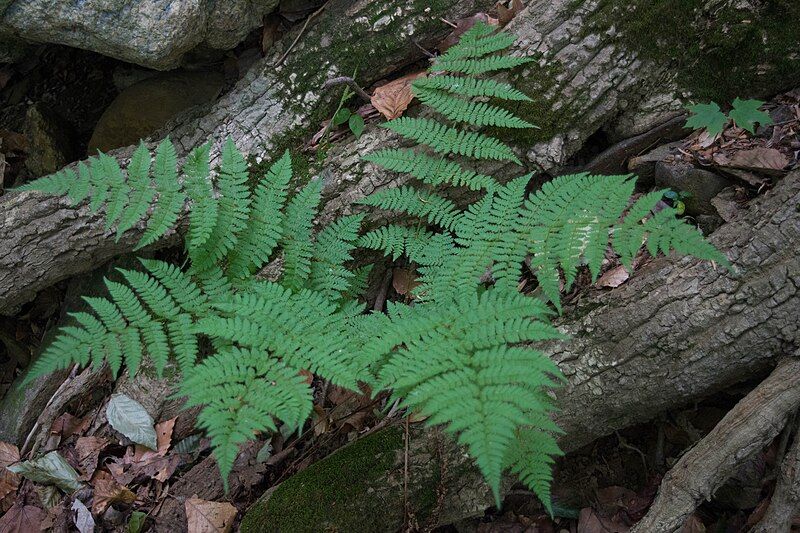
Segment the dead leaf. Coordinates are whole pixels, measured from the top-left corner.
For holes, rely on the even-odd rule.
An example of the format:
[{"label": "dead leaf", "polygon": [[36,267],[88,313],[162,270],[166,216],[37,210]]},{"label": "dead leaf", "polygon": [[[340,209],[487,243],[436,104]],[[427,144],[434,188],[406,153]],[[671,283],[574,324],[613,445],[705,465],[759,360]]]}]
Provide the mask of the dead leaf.
[{"label": "dead leaf", "polygon": [[168,420],[158,423],[155,427],[157,438],[157,452],[159,456],[164,456],[170,447],[172,434],[177,417],[175,417]]},{"label": "dead leaf", "polygon": [[595,285],[600,288],[615,288],[619,286],[629,279],[630,275],[627,270],[622,264],[609,270],[599,277]]},{"label": "dead leaf", "polygon": [[775,175],[780,176],[784,174],[783,169],[788,166],[789,162],[788,158],[778,150],[773,148],[765,148],[764,147],[741,151],[734,153],[730,160],[731,166],[747,170],[762,172],[769,175]]},{"label": "dead leaf", "polygon": [[306,369],[300,369],[299,374],[305,378],[305,382],[309,385],[313,384],[313,380],[314,376],[313,373]]},{"label": "dead leaf", "polygon": [[312,425],[315,435],[319,436],[330,430],[330,420],[324,408],[314,403],[311,416],[312,420]]},{"label": "dead leaf", "polygon": [[74,524],[80,533],[93,533],[95,529],[95,522],[91,513],[83,502],[76,498],[73,503],[71,509],[76,512],[74,519]]},{"label": "dead leaf", "polygon": [[68,413],[62,413],[53,423],[50,430],[51,434],[60,435],[62,439],[68,438],[74,434],[81,433],[87,429],[90,422],[88,418],[86,420],[74,416]]},{"label": "dead leaf", "polygon": [[577,529],[578,533],[626,533],[631,529],[623,524],[618,524],[606,517],[600,516],[596,511],[591,508],[583,508],[580,513]]},{"label": "dead leaf", "polygon": [[413,98],[411,83],[416,79],[426,76],[426,72],[424,71],[410,74],[394,80],[386,84],[376,88],[371,98],[371,104],[389,120],[400,117],[408,107]]},{"label": "dead leaf", "polygon": [[420,284],[417,280],[416,274],[408,269],[400,268],[395,268],[393,271],[393,276],[392,285],[396,292],[401,295],[408,295],[413,297],[412,291]]},{"label": "dead leaf", "polygon": [[499,26],[500,24],[498,19],[491,17],[485,13],[478,13],[470,17],[460,19],[456,22],[453,30],[437,47],[440,52],[444,52],[459,42],[461,36],[478,22],[483,22],[490,25]]},{"label": "dead leaf", "polygon": [[3,153],[8,154],[14,153],[21,154],[26,154],[29,149],[28,138],[23,134],[7,130],[0,130],[0,139],[2,139]]},{"label": "dead leaf", "polygon": [[79,468],[83,473],[80,479],[87,480],[91,479],[97,467],[99,455],[109,442],[104,438],[91,436],[93,437],[81,437],[76,440],[75,449]]},{"label": "dead leaf", "polygon": [[19,486],[20,480],[20,476],[10,471],[6,467],[20,460],[19,451],[17,446],[0,441],[0,512],[8,510],[14,502],[15,496],[14,494]]},{"label": "dead leaf", "polygon": [[102,470],[96,472],[91,483],[94,488],[94,494],[92,506],[92,512],[97,515],[102,514],[110,504],[121,503],[129,504],[134,502],[136,498],[134,493],[125,486],[118,483],[111,474]]},{"label": "dead leaf", "polygon": [[495,6],[498,14],[498,22],[501,27],[505,26],[524,9],[524,5],[521,0],[512,0],[510,7],[505,7],[502,2],[497,2]]},{"label": "dead leaf", "polygon": [[7,513],[0,518],[0,530],[4,533],[39,533],[41,529],[41,523],[45,515],[44,510],[38,507],[30,505],[25,505],[18,503],[11,507]]},{"label": "dead leaf", "polygon": [[185,510],[187,518],[188,531],[192,533],[227,533],[231,530],[233,523],[238,511],[234,506],[226,502],[215,502],[203,500],[196,497],[192,497],[185,501]]}]

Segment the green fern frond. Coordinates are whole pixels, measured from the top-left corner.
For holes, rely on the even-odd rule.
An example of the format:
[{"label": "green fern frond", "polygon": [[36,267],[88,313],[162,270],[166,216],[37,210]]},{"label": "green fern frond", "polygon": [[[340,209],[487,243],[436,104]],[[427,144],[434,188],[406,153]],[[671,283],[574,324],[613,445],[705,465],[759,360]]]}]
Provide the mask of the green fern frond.
[{"label": "green fern frond", "polygon": [[443,72],[460,73],[468,75],[478,75],[503,70],[508,70],[533,62],[535,58],[525,57],[497,56],[491,56],[478,59],[449,59],[441,57],[431,66],[431,72]]},{"label": "green fern frond", "polygon": [[236,148],[231,138],[228,136],[222,150],[222,161],[217,183],[219,192],[216,224],[204,244],[198,248],[193,248],[192,261],[192,270],[202,271],[223,258],[237,243],[240,232],[245,228],[250,212],[251,197],[247,184],[248,175],[247,164],[242,154]]},{"label": "green fern frond", "polygon": [[286,202],[288,185],[292,177],[291,157],[288,149],[280,159],[271,166],[266,175],[258,184],[247,224],[239,239],[237,245],[228,256],[228,270],[234,278],[244,278],[260,268],[268,262],[280,238],[284,219],[283,208]]},{"label": "green fern frond", "polygon": [[518,432],[516,445],[509,449],[509,455],[506,460],[512,473],[516,474],[521,481],[532,490],[543,504],[552,517],[553,511],[552,507],[551,486],[553,480],[552,469],[554,458],[564,455],[552,433],[557,431],[549,432],[537,429],[551,421],[546,416],[539,419],[536,428],[523,428]]},{"label": "green fern frond", "polygon": [[647,247],[650,254],[655,256],[659,251],[666,255],[672,250],[684,255],[690,255],[696,258],[718,262],[728,270],[733,272],[733,267],[727,257],[718,250],[705,239],[700,231],[677,217],[677,211],[672,208],[667,208],[660,211],[644,223],[644,227],[647,234]]},{"label": "green fern frond", "polygon": [[312,403],[311,389],[297,371],[256,349],[242,349],[233,347],[207,358],[184,379],[180,393],[188,397],[187,406],[204,406],[198,417],[199,426],[205,428],[210,438],[226,491],[228,487],[227,479],[239,450],[239,445],[253,439],[254,433],[277,430],[274,417],[295,429],[299,429],[311,411]]},{"label": "green fern frond", "polygon": [[365,155],[362,159],[373,162],[389,170],[397,172],[408,173],[423,182],[435,186],[446,184],[467,188],[474,191],[490,189],[494,188],[498,183],[492,177],[480,174],[472,170],[465,169],[455,162],[444,158],[435,158],[407,149],[382,149]]},{"label": "green fern frond", "polygon": [[511,101],[532,101],[529,97],[509,84],[490,79],[485,79],[445,75],[419,78],[411,84],[415,94],[418,89],[445,91],[452,94],[467,97],[485,97]]},{"label": "green fern frond", "polygon": [[451,229],[456,225],[459,218],[459,211],[454,203],[434,193],[418,190],[409,186],[387,189],[373,194],[360,201],[360,203],[389,211],[400,211],[410,215],[426,219],[430,223],[435,224],[447,229]]},{"label": "green fern frond", "polygon": [[155,191],[151,184],[150,175],[151,160],[149,152],[144,143],[140,142],[132,157],[127,169],[127,185],[130,189],[130,201],[121,216],[117,227],[116,236],[117,240],[145,216],[155,196]]},{"label": "green fern frond", "polygon": [[209,142],[192,150],[186,158],[183,168],[185,190],[192,203],[189,216],[190,220],[186,247],[191,256],[196,255],[208,241],[218,221],[218,202],[214,196],[214,192],[210,177],[209,159],[211,146]]},{"label": "green fern frond", "polygon": [[313,219],[320,200],[321,186],[321,180],[312,180],[301,191],[290,200],[286,208],[282,227],[281,242],[283,248],[284,270],[282,281],[287,287],[297,290],[303,287],[311,272],[311,260],[313,252],[312,233]]},{"label": "green fern frond", "polygon": [[200,315],[210,310],[208,297],[192,279],[178,268],[168,263],[156,260],[139,258],[139,260],[149,273],[164,286],[180,308],[189,314]]},{"label": "green fern frond", "polygon": [[511,46],[515,42],[516,37],[510,33],[498,32],[493,35],[479,32],[485,32],[485,28],[480,28],[468,36],[466,31],[465,33],[457,44],[448,49],[440,58],[444,60],[469,59],[478,58],[501,51]]},{"label": "green fern frond", "polygon": [[477,159],[520,162],[509,146],[496,139],[480,133],[455,129],[430,119],[422,118],[401,117],[383,124],[383,126],[405,137],[430,147],[435,151],[442,154],[456,154]]},{"label": "green fern frond", "polygon": [[172,142],[167,138],[158,145],[154,165],[154,181],[158,196],[156,205],[148,221],[148,226],[135,249],[140,249],[155,242],[174,226],[185,203],[185,198],[182,193],[177,174],[177,156]]},{"label": "green fern frond", "polygon": [[536,127],[505,109],[481,102],[475,102],[460,98],[442,90],[420,88],[416,88],[415,95],[425,104],[451,120],[471,124],[479,127],[490,126],[509,128],[532,128]]},{"label": "green fern frond", "polygon": [[336,300],[351,287],[351,279],[355,275],[344,266],[348,261],[352,260],[351,251],[355,248],[355,244],[364,215],[352,215],[341,218],[334,223],[326,227],[317,235],[312,258],[311,271],[308,284],[311,290],[324,294],[329,300]]},{"label": "green fern frond", "polygon": [[396,225],[388,225],[373,230],[361,236],[357,241],[357,245],[364,248],[380,251],[396,260],[410,249],[414,249],[418,250],[423,248],[432,234],[420,228],[412,228]]},{"label": "green fern frond", "polygon": [[[64,169],[56,173],[33,180],[18,187],[14,190],[23,191],[37,191],[49,195],[60,196],[68,193],[78,180],[76,173],[70,169]],[[76,203],[73,199],[73,203]]]},{"label": "green fern frond", "polygon": [[120,167],[115,159],[100,151],[98,157],[93,169],[100,173],[108,185],[109,191],[109,197],[106,207],[105,228],[107,231],[122,214],[128,201],[128,189]]}]

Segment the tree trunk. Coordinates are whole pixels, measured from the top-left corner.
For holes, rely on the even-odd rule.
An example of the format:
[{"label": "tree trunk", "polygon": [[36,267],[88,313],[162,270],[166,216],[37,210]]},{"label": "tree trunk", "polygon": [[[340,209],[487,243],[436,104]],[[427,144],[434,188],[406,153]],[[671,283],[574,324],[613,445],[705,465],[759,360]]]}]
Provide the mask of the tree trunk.
[{"label": "tree trunk", "polygon": [[[766,95],[800,84],[800,62],[792,36],[800,32],[800,5],[774,1],[758,7],[736,0],[629,1],[607,0],[534,0],[506,28],[520,37],[515,53],[538,57],[538,61],[514,73],[511,80],[535,99],[516,109],[523,117],[542,127],[532,135],[508,139],[516,144],[528,170],[556,170],[601,126],[618,139],[638,134],[680,113],[681,95],[724,102],[735,96]],[[413,0],[331,0],[323,12],[312,20],[283,65],[274,66],[297,34],[288,35],[270,56],[260,61],[232,91],[202,113],[184,116],[162,132],[170,134],[181,155],[211,137],[217,145],[227,135],[259,162],[297,144],[330,116],[336,95],[324,94],[320,87],[327,78],[354,74],[366,86],[424,57],[415,43],[431,49],[449,29],[438,18],[454,19],[487,8],[494,2],[483,0],[421,2]],[[95,267],[114,256],[131,250],[144,228],[133,228],[117,244],[103,228],[101,217],[90,215],[84,205],[74,210],[63,199],[45,199],[35,193],[9,194],[0,200],[0,314],[10,314],[44,287]],[[328,220],[347,210],[353,200],[376,189],[392,185],[398,178],[359,163],[357,153],[387,135],[371,127],[365,135],[336,149],[335,154],[348,154],[320,170],[325,183],[325,215]],[[122,149],[115,154],[124,162],[131,149]],[[175,241],[174,233],[161,244]],[[779,23],[781,31],[770,31]]]},{"label": "tree trunk", "polygon": [[[588,293],[558,323],[572,339],[544,347],[567,375],[569,384],[558,393],[558,423],[566,432],[559,442],[567,453],[617,430],[646,421],[665,410],[685,405],[740,381],[767,374],[779,358],[794,355],[800,343],[800,324],[796,318],[800,303],[800,210],[800,171],[796,171],[711,236],[712,243],[726,252],[738,271],[735,276],[709,263],[689,258],[660,258],[637,272],[627,283],[612,291]],[[397,440],[388,439],[398,428],[389,428],[381,438],[392,440],[386,447],[358,454],[341,450],[269,492],[246,514],[242,531],[291,531],[297,516],[314,516],[316,529],[349,530],[339,517],[377,513],[389,520],[382,526],[362,531],[384,531],[401,527],[403,512],[402,491],[397,492],[397,475],[404,470],[405,457]],[[474,510],[492,505],[489,489],[476,478],[476,469],[462,463],[459,475],[431,485],[431,480],[443,466],[442,458],[465,455],[451,439],[443,439],[438,431],[412,431],[415,450],[439,450],[433,460],[427,451],[407,459],[417,473],[410,478],[410,493],[444,491],[442,524],[476,514]],[[360,473],[345,481],[320,485],[320,495],[307,500],[286,497],[309,485],[321,473],[341,468]],[[353,483],[366,488],[355,497],[336,500],[335,513],[315,512],[317,503],[340,493]],[[410,505],[418,515],[427,516],[437,508],[436,498],[417,498]],[[381,456],[382,470],[361,465],[371,465]],[[469,498],[465,498],[462,482],[469,479]]]}]

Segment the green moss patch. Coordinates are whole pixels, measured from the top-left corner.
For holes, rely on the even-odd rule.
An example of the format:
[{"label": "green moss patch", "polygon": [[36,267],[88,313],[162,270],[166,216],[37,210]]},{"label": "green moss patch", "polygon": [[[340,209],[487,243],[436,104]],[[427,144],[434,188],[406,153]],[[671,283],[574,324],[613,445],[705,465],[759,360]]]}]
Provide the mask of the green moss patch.
[{"label": "green moss patch", "polygon": [[795,0],[774,0],[767,2],[754,2],[759,5],[754,9],[733,9],[728,1],[716,8],[707,8],[708,2],[701,0],[603,0],[587,31],[600,34],[614,27],[621,43],[644,58],[662,64],[667,63],[677,74],[677,82],[681,88],[690,91],[694,99],[727,102],[736,97],[766,96],[796,86],[800,81],[800,48],[797,37],[800,33],[800,3]]},{"label": "green moss patch", "polygon": [[276,489],[267,502],[259,501],[247,512],[241,525],[242,533],[257,533],[275,531],[287,532],[352,531],[369,531],[385,529],[386,517],[381,508],[368,508],[369,502],[378,503],[375,498],[368,497],[374,487],[383,485],[385,476],[391,471],[403,446],[403,434],[400,428],[388,428],[354,442],[285,481]]}]

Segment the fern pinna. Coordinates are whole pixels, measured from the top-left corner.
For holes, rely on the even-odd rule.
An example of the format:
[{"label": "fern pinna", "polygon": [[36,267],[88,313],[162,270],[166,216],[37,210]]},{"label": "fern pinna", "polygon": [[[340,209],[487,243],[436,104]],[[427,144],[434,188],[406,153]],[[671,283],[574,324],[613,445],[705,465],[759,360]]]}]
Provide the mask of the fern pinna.
[{"label": "fern pinna", "polygon": [[[168,139],[157,148],[154,168],[150,176],[150,155],[142,144],[128,166],[127,181],[115,160],[102,154],[76,173],[64,172],[32,182],[25,188],[69,194],[76,203],[88,197],[94,210],[105,205],[108,228],[116,221],[118,236],[151,211],[142,245],[155,241],[174,224],[187,199],[192,201],[185,247],[191,262],[186,270],[162,261],[141,258],[142,270],[119,269],[119,280],[106,280],[109,298],[84,298],[91,312],[73,313],[74,325],[66,326],[33,365],[28,379],[75,363],[99,365],[105,360],[116,374],[124,364],[133,375],[146,354],[159,376],[172,356],[183,374],[180,392],[188,397],[188,405],[204,405],[198,420],[210,436],[225,481],[241,442],[251,439],[256,431],[276,430],[275,418],[293,427],[301,427],[312,409],[311,390],[300,374],[301,369],[318,372],[338,385],[354,388],[360,370],[347,355],[348,321],[356,308],[351,295],[364,279],[344,267],[354,246],[362,216],[345,217],[313,238],[312,223],[320,198],[319,181],[312,181],[289,199],[291,163],[288,153],[274,163],[252,192],[247,186],[247,162],[229,139],[222,148],[221,164],[213,184],[209,161],[210,144],[199,147],[186,157],[179,182],[174,148]],[[281,250],[284,276],[274,284],[253,275],[277,255]],[[215,352],[200,359],[202,338],[210,339]]]},{"label": "fern pinna", "polygon": [[[380,227],[359,238],[359,245],[382,251],[394,258],[404,255],[417,267],[419,282],[413,307],[391,306],[388,321],[370,317],[377,324],[364,345],[367,352],[381,354],[370,361],[380,387],[388,388],[409,407],[430,415],[429,424],[444,424],[470,451],[497,496],[503,470],[517,474],[550,509],[551,462],[560,452],[554,436],[559,431],[550,418],[553,407],[546,390],[557,385],[561,375],[557,367],[529,344],[559,336],[548,321],[547,300],[560,310],[560,285],[569,290],[580,265],[587,265],[593,278],[597,278],[609,241],[627,267],[646,239],[651,254],[673,250],[729,265],[725,257],[704,240],[698,231],[678,219],[671,208],[652,213],[664,191],[647,194],[628,207],[635,181],[629,176],[594,176],[579,174],[556,178],[526,198],[529,174],[504,183],[458,164],[457,155],[479,161],[521,162],[509,145],[475,128],[486,126],[513,128],[535,127],[506,109],[484,102],[516,102],[530,99],[508,84],[476,75],[517,67],[531,60],[495,54],[513,44],[514,38],[479,22],[433,64],[429,76],[413,81],[413,94],[440,118],[398,118],[384,126],[421,146],[410,149],[385,148],[369,154],[364,158],[389,170],[408,173],[418,184],[373,193],[361,203],[385,210],[402,212],[423,222],[416,227],[393,225]],[[436,187],[443,184],[485,192],[480,199],[463,210],[436,192]],[[544,297],[540,300],[518,294],[517,285],[526,256]],[[481,283],[489,270],[492,284]]]}]

